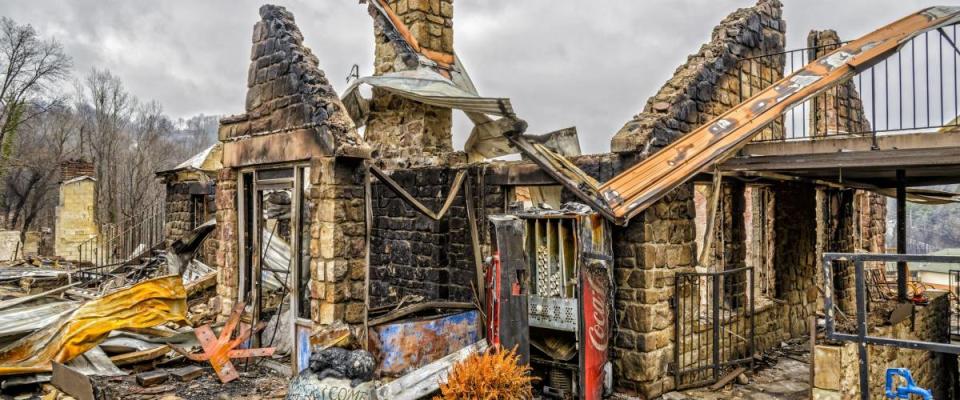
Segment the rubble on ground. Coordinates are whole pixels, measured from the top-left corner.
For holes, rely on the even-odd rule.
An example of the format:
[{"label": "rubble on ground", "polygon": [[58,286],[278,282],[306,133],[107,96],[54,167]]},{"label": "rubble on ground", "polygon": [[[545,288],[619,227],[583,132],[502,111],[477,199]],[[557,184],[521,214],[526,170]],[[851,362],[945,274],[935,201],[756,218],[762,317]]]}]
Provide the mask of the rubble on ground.
[{"label": "rubble on ground", "polygon": [[202,351],[194,329],[201,326],[222,330],[216,319],[219,310],[215,300],[216,270],[193,256],[211,229],[205,223],[185,239],[174,243],[167,251],[155,250],[114,265],[93,265],[66,261],[58,258],[32,257],[0,263],[0,398],[86,399],[91,398],[157,399],[284,398],[286,394],[286,377],[254,359],[237,364],[239,379],[228,384],[220,383],[210,364],[196,362],[178,353],[175,348],[191,352]]}]

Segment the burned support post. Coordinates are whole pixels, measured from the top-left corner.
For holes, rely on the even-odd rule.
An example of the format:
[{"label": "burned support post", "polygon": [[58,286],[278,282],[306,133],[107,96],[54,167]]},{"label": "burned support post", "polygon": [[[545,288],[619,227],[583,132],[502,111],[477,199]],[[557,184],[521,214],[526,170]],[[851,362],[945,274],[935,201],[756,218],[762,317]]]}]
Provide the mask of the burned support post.
[{"label": "burned support post", "polygon": [[497,265],[493,265],[492,282],[493,291],[488,301],[488,326],[492,327],[488,340],[507,349],[513,349],[519,357],[518,362],[522,365],[528,364],[530,359],[529,315],[527,298],[529,279],[526,257],[524,250],[524,227],[522,219],[512,216],[489,216],[495,233],[494,252]]},{"label": "burned support post", "polygon": [[[905,171],[901,169],[896,171],[897,185],[896,192],[897,224],[896,228],[897,232],[897,254],[906,254],[907,241],[906,230],[906,180]],[[897,261],[897,293],[899,301],[904,302],[908,300],[907,287],[907,263],[904,261]]]}]

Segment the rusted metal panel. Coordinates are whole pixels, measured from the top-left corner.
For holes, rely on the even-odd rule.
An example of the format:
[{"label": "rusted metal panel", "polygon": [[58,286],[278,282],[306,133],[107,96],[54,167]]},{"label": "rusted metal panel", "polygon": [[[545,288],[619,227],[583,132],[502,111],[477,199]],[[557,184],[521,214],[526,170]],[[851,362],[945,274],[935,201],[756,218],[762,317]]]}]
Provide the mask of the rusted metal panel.
[{"label": "rusted metal panel", "polygon": [[600,189],[603,198],[615,217],[629,219],[693,176],[703,168],[729,157],[749,141],[756,132],[779,117],[781,113],[852,75],[859,69],[868,67],[894,52],[902,42],[920,33],[957,20],[960,8],[948,7],[933,7],[903,18],[841,47],[779,81],[756,95],[675,142],[606,183]]},{"label": "rusted metal panel", "polygon": [[[251,329],[251,325],[239,322],[245,306],[244,302],[239,302],[234,307],[226,323],[222,329],[218,338],[208,324],[197,327],[194,331],[203,350],[202,354],[192,354],[170,344],[172,349],[194,361],[209,361],[222,383],[227,383],[240,377],[230,359],[235,358],[246,358],[272,356],[275,348],[259,348],[237,349],[245,343],[252,333],[258,331],[265,325],[261,323]],[[239,332],[235,338],[230,337],[239,325]]]},{"label": "rusted metal panel", "polygon": [[488,338],[491,344],[515,350],[521,364],[528,364],[530,359],[529,320],[528,299],[530,288],[530,273],[524,247],[524,221],[515,216],[505,215],[495,215],[488,217],[495,233],[495,245],[493,259],[487,278]]},{"label": "rusted metal panel", "polygon": [[126,328],[149,328],[168,322],[186,321],[186,291],[183,286],[181,277],[175,275],[148,280],[128,288],[85,303],[76,310],[47,327],[37,331],[0,350],[0,375],[50,371],[53,361],[64,363],[73,359],[100,343],[112,330]]},{"label": "rusted metal panel", "polygon": [[417,320],[410,320],[370,327],[370,351],[376,355],[379,364],[377,369],[382,376],[398,377],[431,363],[472,344],[480,339],[480,329],[479,314],[476,310],[437,318]]},{"label": "rusted metal panel", "polygon": [[423,367],[381,386],[376,389],[377,398],[381,400],[413,400],[426,398],[439,389],[440,382],[445,381],[450,370],[456,363],[461,362],[472,355],[485,352],[488,346],[486,341],[481,340],[459,350]]}]

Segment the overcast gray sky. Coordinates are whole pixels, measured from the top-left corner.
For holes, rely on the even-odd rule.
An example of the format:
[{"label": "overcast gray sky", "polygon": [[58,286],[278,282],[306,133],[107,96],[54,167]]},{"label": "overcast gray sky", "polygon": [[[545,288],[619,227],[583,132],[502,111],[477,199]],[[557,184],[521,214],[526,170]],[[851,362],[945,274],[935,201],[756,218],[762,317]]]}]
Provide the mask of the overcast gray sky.
[{"label": "overcast gray sky", "polygon": [[[708,39],[713,26],[735,9],[752,5],[755,0],[612,0],[599,2],[542,0],[455,0],[455,46],[482,95],[511,98],[518,115],[529,122],[531,134],[577,125],[585,153],[607,152],[609,139],[671,75],[675,68]],[[243,111],[252,29],[261,0],[166,0],[162,1],[46,0],[2,0],[0,14],[35,26],[43,35],[56,37],[75,61],[74,77],[80,77],[95,67],[108,69],[120,77],[132,93],[144,100],[159,99],[168,114],[176,118],[199,114],[235,114]],[[358,64],[362,75],[371,73],[373,54],[372,23],[364,8],[355,0],[276,0],[293,12],[300,29],[336,88],[342,90],[351,65]],[[809,29],[835,28],[844,39],[852,39],[926,6],[954,4],[958,1],[878,0],[784,0],[789,48],[803,47]],[[462,117],[456,125],[455,146],[461,149],[467,133]]]}]

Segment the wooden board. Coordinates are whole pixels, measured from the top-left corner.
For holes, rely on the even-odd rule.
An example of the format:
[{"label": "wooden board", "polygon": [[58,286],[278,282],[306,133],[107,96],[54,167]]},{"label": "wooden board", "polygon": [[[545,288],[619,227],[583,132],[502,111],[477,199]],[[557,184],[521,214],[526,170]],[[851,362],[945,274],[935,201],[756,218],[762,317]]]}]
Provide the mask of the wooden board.
[{"label": "wooden board", "polygon": [[52,377],[51,384],[67,394],[79,400],[94,400],[94,392],[92,384],[87,376],[73,369],[58,362],[54,361],[52,364]]}]

